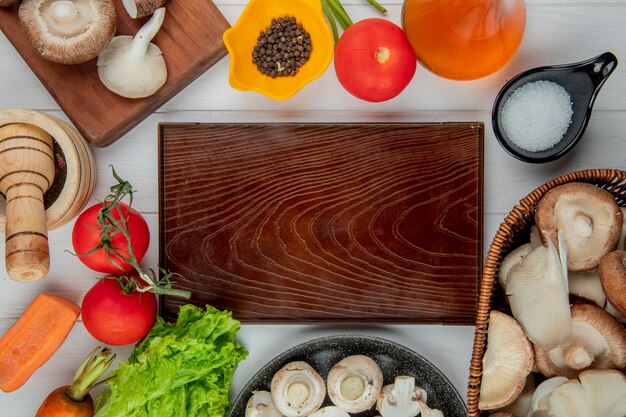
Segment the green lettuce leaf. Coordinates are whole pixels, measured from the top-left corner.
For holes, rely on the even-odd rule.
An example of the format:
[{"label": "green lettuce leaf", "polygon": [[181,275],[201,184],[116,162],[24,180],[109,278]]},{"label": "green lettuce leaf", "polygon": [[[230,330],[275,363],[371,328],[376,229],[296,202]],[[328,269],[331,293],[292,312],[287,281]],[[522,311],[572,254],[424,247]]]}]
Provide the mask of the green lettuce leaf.
[{"label": "green lettuce leaf", "polygon": [[220,311],[210,306],[205,311],[192,305],[185,305],[180,308],[177,323],[168,323],[159,317],[148,335],[135,349],[128,360],[121,362],[108,382],[109,388],[98,398],[95,417],[224,417],[230,406],[228,396],[233,374],[238,363],[247,356],[247,351],[235,341],[235,336],[240,327],[239,322],[233,319],[230,312]]}]

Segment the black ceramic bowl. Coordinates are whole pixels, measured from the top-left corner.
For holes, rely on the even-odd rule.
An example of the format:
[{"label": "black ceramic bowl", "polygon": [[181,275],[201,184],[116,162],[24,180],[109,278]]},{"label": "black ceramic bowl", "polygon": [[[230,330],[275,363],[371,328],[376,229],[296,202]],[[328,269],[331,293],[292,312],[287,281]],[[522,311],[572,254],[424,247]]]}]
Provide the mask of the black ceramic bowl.
[{"label": "black ceramic bowl", "polygon": [[[573,148],[583,135],[591,115],[593,105],[596,97],[603,84],[616,67],[618,62],[616,56],[609,52],[603,54],[589,60],[572,64],[540,67],[523,72],[512,79],[501,89],[496,98],[492,113],[492,120],[495,136],[505,150],[511,155],[520,160],[533,163],[540,163],[552,161],[561,157]],[[508,138],[501,123],[501,111],[509,96],[518,88],[525,84],[540,80],[552,81],[562,86],[570,94],[573,112],[572,121],[563,137],[556,145],[549,149],[537,152],[528,151],[519,147]]]},{"label": "black ceramic bowl", "polygon": [[[259,390],[269,391],[273,375],[285,365],[293,361],[304,361],[310,364],[321,376],[325,381],[332,366],[347,356],[358,354],[369,356],[381,367],[385,384],[393,383],[395,376],[405,375],[414,376],[417,385],[425,389],[427,393],[427,406],[441,410],[446,417],[466,417],[468,413],[462,398],[452,384],[434,365],[417,353],[403,346],[387,340],[370,336],[340,335],[316,339],[291,348],[269,362],[251,378],[237,398],[228,417],[244,417],[246,405],[253,392]],[[354,417],[373,417],[379,413],[369,411],[351,415]],[[332,405],[327,395],[323,406]]]}]

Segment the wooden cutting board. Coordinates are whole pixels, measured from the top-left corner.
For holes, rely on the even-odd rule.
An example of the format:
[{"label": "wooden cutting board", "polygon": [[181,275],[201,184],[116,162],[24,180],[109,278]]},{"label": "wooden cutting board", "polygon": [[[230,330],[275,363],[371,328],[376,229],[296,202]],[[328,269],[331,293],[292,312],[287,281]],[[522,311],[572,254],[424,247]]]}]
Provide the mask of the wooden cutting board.
[{"label": "wooden cutting board", "polygon": [[[152,97],[131,100],[118,96],[106,89],[99,79],[95,59],[83,64],[71,66],[53,63],[42,58],[26,38],[20,26],[17,15],[18,7],[0,8],[0,28],[52,96],[82,134],[93,146],[102,147],[114,142],[155,111],[228,53],[222,41],[222,35],[229,24],[211,0],[169,0],[166,4],[166,15],[162,28],[152,41],[162,50],[168,69],[168,79],[165,85]],[[132,20],[122,6],[122,0],[114,0],[118,17],[117,35],[134,35],[148,19]]]},{"label": "wooden cutting board", "polygon": [[[160,129],[159,217],[160,225],[160,265],[179,274],[175,287],[192,290],[192,303],[232,310],[236,318],[250,322],[291,322],[302,321],[439,323],[472,324],[476,313],[477,288],[482,264],[483,123],[452,123],[448,124],[213,124],[161,124]],[[173,318],[183,300],[165,297],[162,314]]]}]

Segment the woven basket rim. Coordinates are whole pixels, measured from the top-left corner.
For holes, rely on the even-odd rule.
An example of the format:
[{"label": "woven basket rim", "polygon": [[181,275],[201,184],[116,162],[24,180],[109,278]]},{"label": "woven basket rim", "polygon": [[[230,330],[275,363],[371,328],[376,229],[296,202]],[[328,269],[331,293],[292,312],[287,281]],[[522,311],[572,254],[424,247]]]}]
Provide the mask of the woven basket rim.
[{"label": "woven basket rim", "polygon": [[515,205],[500,225],[490,245],[486,258],[479,288],[479,295],[472,354],[467,392],[468,410],[468,417],[478,417],[482,415],[478,407],[482,369],[482,361],[486,346],[486,339],[489,315],[491,310],[494,290],[497,283],[496,276],[505,245],[510,242],[515,232],[521,224],[526,229],[533,221],[536,204],[547,191],[560,185],[573,182],[586,182],[605,188],[613,194],[621,205],[625,205],[626,193],[626,171],[618,169],[587,169],[566,174],[553,179],[537,187]]}]

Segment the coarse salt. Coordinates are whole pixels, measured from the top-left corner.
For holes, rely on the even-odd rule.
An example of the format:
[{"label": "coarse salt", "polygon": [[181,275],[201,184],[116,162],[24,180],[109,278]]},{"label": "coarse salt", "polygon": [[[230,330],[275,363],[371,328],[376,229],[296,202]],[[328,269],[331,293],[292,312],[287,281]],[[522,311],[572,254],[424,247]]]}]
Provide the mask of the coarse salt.
[{"label": "coarse salt", "polygon": [[571,123],[573,111],[570,95],[562,86],[554,82],[545,80],[540,80],[525,84],[515,90],[507,99],[502,109],[501,119],[504,132],[511,142],[526,151],[537,152],[549,149],[555,145],[562,139]]}]

